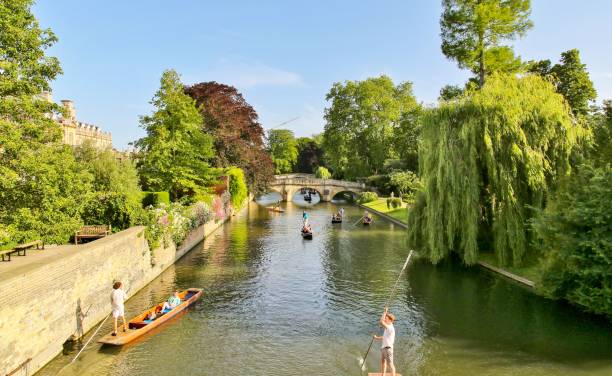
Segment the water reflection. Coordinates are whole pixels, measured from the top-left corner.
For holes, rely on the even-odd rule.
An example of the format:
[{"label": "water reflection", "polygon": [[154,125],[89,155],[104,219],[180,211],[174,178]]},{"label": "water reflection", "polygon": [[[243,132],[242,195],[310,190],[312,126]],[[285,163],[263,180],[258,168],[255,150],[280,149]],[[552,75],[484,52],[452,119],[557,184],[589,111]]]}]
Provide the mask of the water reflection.
[{"label": "water reflection", "polygon": [[[346,221],[331,225],[330,216],[339,206],[323,202],[309,209],[314,235],[313,241],[303,241],[299,235],[302,208],[292,203],[282,203],[285,213],[273,213],[256,204],[249,206],[248,215],[225,226],[170,268],[128,302],[127,309],[130,316],[165,298],[174,288],[202,287],[206,291],[200,302],[181,317],[162,326],[152,334],[124,348],[90,346],[75,365],[65,367],[78,348],[65,356],[60,356],[42,371],[41,375],[55,375],[60,369],[64,375],[217,375],[359,375],[359,357],[363,355],[382,309],[406,256],[403,229],[378,219],[370,228],[353,224],[363,213],[356,207],[346,206]],[[485,272],[465,269],[452,261],[437,267],[421,262],[414,262],[401,282],[391,309],[397,316],[396,364],[403,375],[610,375],[612,370],[612,327],[565,305],[540,299],[521,287]],[[368,361],[369,370],[377,369],[378,355],[375,347]]]}]

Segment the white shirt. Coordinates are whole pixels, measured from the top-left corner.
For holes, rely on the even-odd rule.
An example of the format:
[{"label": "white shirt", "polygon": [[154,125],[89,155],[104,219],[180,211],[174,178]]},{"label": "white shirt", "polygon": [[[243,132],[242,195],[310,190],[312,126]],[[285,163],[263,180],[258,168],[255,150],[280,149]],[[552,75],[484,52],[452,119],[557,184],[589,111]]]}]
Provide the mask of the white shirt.
[{"label": "white shirt", "polygon": [[111,294],[111,301],[112,309],[119,309],[123,308],[124,304],[124,302],[127,297],[126,293],[120,288],[118,289],[114,289]]},{"label": "white shirt", "polygon": [[382,340],[382,343],[381,348],[389,347],[393,348],[394,344],[395,336],[395,332],[393,324],[390,324],[389,326],[385,328]]}]

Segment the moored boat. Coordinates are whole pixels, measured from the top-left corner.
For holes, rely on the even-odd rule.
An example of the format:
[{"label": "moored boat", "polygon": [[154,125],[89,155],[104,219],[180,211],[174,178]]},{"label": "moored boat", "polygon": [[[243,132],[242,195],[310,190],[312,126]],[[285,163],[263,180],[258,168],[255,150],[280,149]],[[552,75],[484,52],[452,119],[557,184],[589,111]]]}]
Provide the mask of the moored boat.
[{"label": "moored boat", "polygon": [[159,313],[164,303],[162,302],[145,311],[128,321],[128,331],[123,332],[120,328],[114,337],[111,332],[96,342],[112,345],[123,345],[128,343],[143,335],[158,326],[169,320],[197,301],[204,291],[198,288],[190,288],[178,293],[182,303],[170,310],[165,311],[159,315],[153,320],[146,320],[152,312]]}]

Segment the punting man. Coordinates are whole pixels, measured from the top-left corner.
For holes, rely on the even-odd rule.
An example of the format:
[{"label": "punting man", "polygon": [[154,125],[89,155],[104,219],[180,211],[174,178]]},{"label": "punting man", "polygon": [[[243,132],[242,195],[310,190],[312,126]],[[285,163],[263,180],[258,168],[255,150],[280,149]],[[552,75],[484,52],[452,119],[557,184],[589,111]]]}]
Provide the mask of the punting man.
[{"label": "punting man", "polygon": [[381,365],[382,375],[384,376],[389,365],[392,376],[396,375],[393,359],[393,351],[395,336],[395,330],[393,324],[395,320],[395,316],[388,312],[388,308],[385,308],[380,320],[380,324],[384,327],[384,331],[383,336],[374,336],[375,339],[382,340],[381,349]]},{"label": "punting man", "polygon": [[114,330],[112,334],[113,336],[117,336],[117,326],[118,318],[121,317],[123,324],[123,331],[126,332],[127,330],[127,326],[125,318],[124,307],[124,303],[127,298],[126,292],[122,289],[123,285],[122,282],[118,281],[113,284],[113,290],[111,294],[111,299],[112,313],[114,320]]}]

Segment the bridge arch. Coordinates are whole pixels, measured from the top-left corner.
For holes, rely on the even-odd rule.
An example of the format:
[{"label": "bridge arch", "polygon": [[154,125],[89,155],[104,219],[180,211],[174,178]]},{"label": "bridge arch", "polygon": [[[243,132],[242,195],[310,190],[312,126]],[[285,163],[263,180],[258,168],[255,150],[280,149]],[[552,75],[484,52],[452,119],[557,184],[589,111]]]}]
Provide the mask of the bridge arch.
[{"label": "bridge arch", "polygon": [[269,189],[277,192],[281,194],[283,201],[291,200],[294,194],[302,188],[311,188],[319,192],[322,201],[326,202],[330,201],[339,192],[347,191],[359,194],[365,190],[365,184],[361,183],[338,180],[330,179],[320,179],[311,174],[287,174],[283,175],[275,175],[273,180],[269,185]]}]

